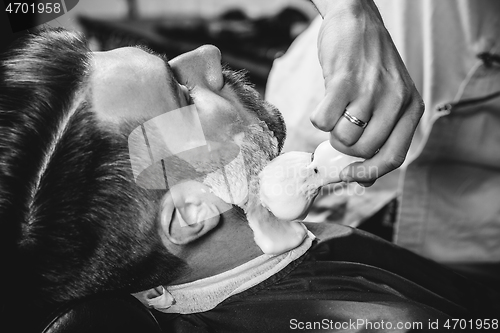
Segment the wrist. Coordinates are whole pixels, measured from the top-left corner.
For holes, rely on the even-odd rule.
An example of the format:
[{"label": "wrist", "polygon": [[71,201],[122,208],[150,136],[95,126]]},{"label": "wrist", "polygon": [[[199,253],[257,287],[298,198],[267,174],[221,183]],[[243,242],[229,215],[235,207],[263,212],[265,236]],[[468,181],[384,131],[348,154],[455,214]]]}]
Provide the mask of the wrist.
[{"label": "wrist", "polygon": [[322,17],[341,14],[342,13],[348,13],[352,15],[357,16],[363,9],[367,2],[372,2],[372,0],[311,0]]}]

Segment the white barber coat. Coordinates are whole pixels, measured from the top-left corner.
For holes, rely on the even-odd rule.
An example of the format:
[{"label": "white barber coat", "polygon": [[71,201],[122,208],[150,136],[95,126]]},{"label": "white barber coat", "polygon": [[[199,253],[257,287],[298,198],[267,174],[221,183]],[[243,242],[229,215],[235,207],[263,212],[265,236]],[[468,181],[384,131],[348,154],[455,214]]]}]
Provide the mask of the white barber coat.
[{"label": "white barber coat", "polygon": [[[397,196],[400,200],[399,214],[396,226],[395,243],[429,258],[445,263],[500,262],[500,96],[494,94],[500,91],[500,64],[487,64],[476,56],[483,53],[500,55],[500,0],[377,0],[377,4],[387,27],[426,105],[426,109],[403,167],[379,179],[374,186],[365,190],[355,185],[339,187],[319,197],[307,220],[321,221],[327,220],[355,226]],[[319,132],[310,124],[309,115],[324,95],[323,79],[317,57],[316,39],[321,21],[319,17],[294,43],[285,56],[276,60],[267,85],[266,98],[283,112],[288,129],[288,137],[284,151],[296,150],[313,151],[317,144],[328,139],[328,134]]]}]

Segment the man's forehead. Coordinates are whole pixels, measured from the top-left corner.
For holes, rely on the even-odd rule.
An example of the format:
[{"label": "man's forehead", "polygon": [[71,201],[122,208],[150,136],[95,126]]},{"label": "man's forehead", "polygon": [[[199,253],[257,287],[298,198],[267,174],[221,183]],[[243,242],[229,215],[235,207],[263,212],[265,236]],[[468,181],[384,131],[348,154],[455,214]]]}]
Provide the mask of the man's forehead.
[{"label": "man's forehead", "polygon": [[98,52],[93,52],[92,63],[92,75],[100,79],[130,79],[132,82],[134,78],[141,79],[142,77],[141,73],[148,72],[152,70],[158,71],[158,69],[162,64],[162,60],[135,47],[125,47],[108,51]]},{"label": "man's forehead", "polygon": [[173,80],[162,59],[137,47],[126,47],[109,51],[93,53],[92,62],[91,84],[93,101],[96,111],[101,118],[115,122],[118,118],[135,119],[139,118],[146,119],[154,117],[168,109],[177,108],[176,94],[171,88],[171,81]]},{"label": "man's forehead", "polygon": [[121,62],[132,63],[141,63],[151,59],[155,60],[160,61],[160,59],[154,59],[155,57],[149,52],[147,52],[145,48],[139,47],[123,47],[105,51],[97,51],[93,52],[93,56],[101,61]]}]

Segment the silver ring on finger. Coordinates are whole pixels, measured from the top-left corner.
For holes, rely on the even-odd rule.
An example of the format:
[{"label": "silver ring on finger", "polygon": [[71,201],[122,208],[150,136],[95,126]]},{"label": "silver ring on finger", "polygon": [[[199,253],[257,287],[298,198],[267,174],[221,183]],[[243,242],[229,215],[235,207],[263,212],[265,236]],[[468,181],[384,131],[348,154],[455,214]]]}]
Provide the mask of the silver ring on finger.
[{"label": "silver ring on finger", "polygon": [[346,110],[343,114],[343,118],[344,117],[349,121],[355,125],[360,127],[364,129],[368,124],[368,122],[365,122],[352,115]]}]

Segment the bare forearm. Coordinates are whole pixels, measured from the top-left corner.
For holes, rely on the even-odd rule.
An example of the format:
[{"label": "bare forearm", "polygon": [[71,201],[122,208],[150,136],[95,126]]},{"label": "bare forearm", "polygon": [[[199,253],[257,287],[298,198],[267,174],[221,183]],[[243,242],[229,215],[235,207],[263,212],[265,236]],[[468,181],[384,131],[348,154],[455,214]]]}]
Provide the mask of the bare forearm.
[{"label": "bare forearm", "polygon": [[373,1],[371,0],[310,0],[315,6],[318,11],[323,18],[327,15],[333,15],[333,16],[345,13],[349,13],[355,15],[360,12],[367,9],[378,11]]}]

